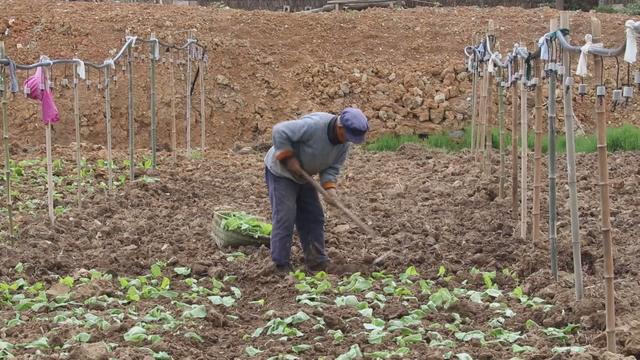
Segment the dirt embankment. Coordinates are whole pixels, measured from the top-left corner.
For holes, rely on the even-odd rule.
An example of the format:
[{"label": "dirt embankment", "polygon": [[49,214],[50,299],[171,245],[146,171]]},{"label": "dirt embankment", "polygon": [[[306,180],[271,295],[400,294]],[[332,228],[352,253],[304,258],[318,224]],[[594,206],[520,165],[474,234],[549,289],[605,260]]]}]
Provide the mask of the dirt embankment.
[{"label": "dirt embankment", "polygon": [[[533,41],[546,31],[549,20],[557,12],[547,8],[528,10],[516,8],[428,8],[404,10],[374,10],[334,14],[291,14],[226,10],[208,8],[118,4],[62,3],[40,0],[2,0],[0,4],[6,11],[3,16],[16,19],[7,42],[8,55],[22,63],[35,61],[42,53],[54,58],[70,58],[76,51],[81,58],[100,62],[121,46],[126,30],[144,38],[154,32],[165,41],[184,42],[184,33],[174,34],[177,30],[196,29],[196,35],[209,49],[206,86],[207,138],[210,147],[225,148],[236,142],[268,141],[271,126],[278,121],[290,119],[309,111],[339,111],[343,106],[360,106],[370,118],[374,136],[383,132],[420,133],[462,128],[469,120],[470,79],[465,70],[463,47],[469,43],[472,35],[492,18],[496,23],[499,42],[503,51],[518,40],[533,48]],[[176,67],[176,84],[170,82],[170,69],[168,61],[158,67],[159,144],[166,150],[170,144],[171,97],[176,95],[179,146],[184,146],[185,66]],[[82,141],[99,144],[105,143],[103,92],[95,86],[102,75],[89,70],[90,86],[80,84]],[[37,105],[19,95],[10,100],[11,138],[24,144],[41,144],[43,140]],[[148,146],[150,129],[148,61],[138,57],[135,63],[135,109],[138,146]],[[122,67],[117,67],[118,80],[112,85],[114,145],[123,148],[127,143],[127,89]],[[56,98],[63,120],[56,128],[54,142],[65,146],[74,140],[72,90],[57,85]],[[598,14],[604,23],[604,44],[617,44],[624,39],[623,25],[625,16]],[[577,116],[588,130],[594,128],[590,117],[593,99],[589,96],[575,101]],[[628,122],[638,123],[637,106],[633,103],[609,116],[613,125]],[[571,25],[577,40],[589,29],[589,13],[576,12]],[[192,140],[199,139],[200,103],[197,85],[193,101]],[[55,67],[53,76],[57,84],[71,76],[71,68]],[[609,78],[615,80],[615,60],[606,60]],[[621,69],[620,85],[626,81],[626,69]],[[149,51],[141,46],[137,51],[143,56]],[[20,81],[24,80],[26,73],[20,72]]]}]

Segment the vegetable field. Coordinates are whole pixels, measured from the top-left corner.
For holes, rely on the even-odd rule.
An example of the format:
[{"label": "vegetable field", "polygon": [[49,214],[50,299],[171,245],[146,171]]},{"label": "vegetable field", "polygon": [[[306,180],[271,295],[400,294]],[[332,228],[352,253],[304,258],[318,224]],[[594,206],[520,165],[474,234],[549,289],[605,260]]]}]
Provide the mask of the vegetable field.
[{"label": "vegetable field", "polygon": [[[46,224],[46,205],[33,200],[16,214],[19,237],[14,244],[2,243],[0,274],[0,358],[35,356],[78,359],[173,359],[196,358],[241,359],[481,359],[616,358],[603,355],[604,305],[602,301],[600,246],[597,231],[598,213],[585,206],[584,258],[586,299],[578,304],[573,301],[570,246],[567,231],[561,231],[560,260],[561,280],[556,284],[549,275],[547,245],[524,243],[514,237],[509,202],[497,198],[492,185],[478,180],[477,171],[466,155],[430,152],[417,145],[406,144],[394,153],[370,153],[358,148],[347,164],[341,193],[347,204],[361,213],[389,242],[367,244],[368,251],[378,254],[392,247],[397,250],[383,267],[367,266],[359,249],[368,239],[336,211],[327,210],[328,251],[339,272],[304,274],[299,244],[295,243],[293,259],[298,270],[285,278],[270,273],[268,248],[247,247],[219,250],[210,237],[213,215],[222,205],[269,219],[269,209],[261,164],[262,153],[235,155],[215,153],[201,160],[181,161],[173,168],[170,158],[159,157],[160,171],[146,170],[135,183],[121,185],[109,198],[101,186],[100,153],[92,153],[87,162],[87,195],[78,209],[72,189],[56,198],[61,209],[55,230]],[[633,324],[638,295],[635,232],[638,204],[634,195],[638,185],[637,167],[631,167],[633,153],[612,154],[617,176],[615,224],[619,249],[616,268],[620,323]],[[29,156],[16,161],[24,170],[17,182],[39,182],[37,157]],[[635,327],[627,326],[619,332],[621,351],[636,355],[638,339]],[[15,187],[20,203],[44,197],[44,186]],[[69,153],[56,171],[61,183],[75,172]],[[579,155],[579,176],[586,180],[594,155]],[[585,180],[580,194],[595,194],[596,186]],[[397,174],[397,180],[378,176],[378,171]],[[243,214],[226,225],[246,224]],[[238,173],[223,171],[232,165]],[[560,217],[569,209],[561,207]]]},{"label": "vegetable field", "polygon": [[[639,101],[631,96],[638,66],[608,57],[597,59],[588,47],[568,57],[586,55],[589,71],[603,72],[598,89],[590,76],[574,84],[578,93],[545,85],[546,94],[519,104],[516,92],[494,104],[505,112],[506,143],[517,144],[518,125],[525,140],[532,123],[511,120],[568,100],[584,137],[578,137],[574,182],[573,161],[554,153],[553,141],[538,143],[541,156],[512,149],[509,156],[470,154],[473,105],[474,71],[463,51],[490,21],[503,54],[516,42],[532,49],[559,13],[552,8],[430,7],[305,14],[131,3],[33,0],[0,0],[0,36],[3,134],[0,215],[0,359],[180,359],[341,360],[364,359],[531,359],[630,360],[640,358],[639,213],[640,172],[638,150]],[[294,237],[291,274],[274,274],[267,245],[271,228],[263,159],[271,144],[273,124],[313,111],[337,112],[348,106],[359,106],[369,118],[371,142],[353,148],[337,184],[340,200],[381,236],[371,239],[340,212],[326,206],[327,272],[306,273],[298,239]],[[624,29],[627,14],[596,14],[602,30],[589,12],[572,12],[570,41],[578,45],[589,31],[594,43],[619,44],[623,37],[635,43],[640,23]],[[23,94],[25,81],[40,58],[61,117],[55,125],[43,126],[39,102]],[[573,247],[581,256],[584,298],[576,302]],[[547,128],[562,130],[571,113],[557,108]],[[517,162],[555,169],[547,177],[517,170]],[[597,114],[600,139],[595,140],[594,104],[602,110],[616,96],[624,95]],[[483,116],[483,132],[498,127],[498,118]],[[526,84],[519,80],[523,100],[535,95]],[[390,251],[383,264],[373,267],[371,259]],[[572,142],[558,132],[556,148]],[[484,90],[484,110],[494,102]],[[605,277],[610,310],[605,317]],[[501,189],[499,174],[512,174]],[[603,250],[614,250],[605,267]],[[536,124],[537,140],[547,129]],[[610,154],[603,147],[606,127]],[[558,260],[552,274],[551,257]]]}]

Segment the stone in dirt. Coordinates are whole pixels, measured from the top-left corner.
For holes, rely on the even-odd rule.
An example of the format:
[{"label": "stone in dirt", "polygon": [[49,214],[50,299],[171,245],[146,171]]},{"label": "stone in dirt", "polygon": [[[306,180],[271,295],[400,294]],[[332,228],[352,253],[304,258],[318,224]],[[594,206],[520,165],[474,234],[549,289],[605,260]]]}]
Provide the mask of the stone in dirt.
[{"label": "stone in dirt", "polygon": [[625,343],[624,348],[622,352],[627,355],[631,355],[636,357],[640,357],[640,325],[637,325],[631,328],[631,333]]},{"label": "stone in dirt", "polygon": [[60,296],[66,294],[70,291],[69,287],[65,285],[60,283],[57,283],[52,286],[46,292],[47,295],[54,297]]},{"label": "stone in dirt", "polygon": [[108,360],[108,353],[105,345],[101,341],[96,343],[83,344],[70,353],[69,359],[74,360]]}]

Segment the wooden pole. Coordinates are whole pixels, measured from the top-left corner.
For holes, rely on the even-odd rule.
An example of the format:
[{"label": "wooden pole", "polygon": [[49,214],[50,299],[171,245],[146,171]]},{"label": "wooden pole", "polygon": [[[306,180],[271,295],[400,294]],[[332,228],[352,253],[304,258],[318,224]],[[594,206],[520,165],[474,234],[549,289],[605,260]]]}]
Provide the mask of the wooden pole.
[{"label": "wooden pole", "polygon": [[171,67],[170,72],[172,96],[171,97],[171,110],[172,114],[171,125],[171,139],[172,153],[173,161],[176,162],[177,148],[177,142],[176,119],[176,97],[175,74],[175,64],[174,53],[172,49],[170,49],[170,65]]},{"label": "wooden pole", "polygon": [[[482,133],[482,139],[485,144],[483,155],[483,166],[485,175],[490,176],[491,174],[491,155],[492,141],[491,130],[489,126],[492,113],[493,106],[492,93],[494,77],[494,73],[487,71],[486,88],[485,111]],[[493,20],[488,20],[487,41],[490,48],[494,48],[494,44],[491,42],[495,35],[494,28],[494,24]]]},{"label": "wooden pole", "polygon": [[157,162],[157,117],[156,94],[156,64],[158,59],[156,57],[158,43],[156,41],[155,33],[151,33],[151,38],[150,71],[150,77],[151,87],[150,91],[151,121],[151,141],[152,163],[152,168],[156,170]]},{"label": "wooden pole", "polygon": [[525,62],[526,61],[522,60],[522,75],[520,83],[521,109],[521,189],[521,212],[520,216],[521,224],[521,238],[526,241],[527,235],[527,218],[528,214],[527,209],[528,181],[528,175],[527,173],[528,167],[528,95],[525,80],[526,75]]},{"label": "wooden pole", "polygon": [[[484,144],[484,131],[486,127],[487,109],[487,98],[489,86],[488,82],[489,78],[488,68],[487,63],[483,64],[481,89],[480,94],[479,121],[478,128],[476,134],[477,136],[476,141],[477,147],[480,151],[476,153],[476,161],[478,161],[478,156],[481,156],[484,162],[484,151],[485,153]],[[485,165],[483,162],[482,166],[483,170]]]},{"label": "wooden pole", "polygon": [[132,44],[127,49],[127,64],[128,86],[128,114],[129,136],[129,150],[130,172],[130,179],[132,182],[135,178],[135,138],[134,107],[133,80],[133,63]]},{"label": "wooden pole", "polygon": [[76,161],[77,171],[77,201],[78,207],[81,207],[81,198],[82,176],[82,162],[80,146],[80,125],[79,102],[79,92],[78,87],[79,83],[77,71],[77,64],[74,64],[72,69],[73,73],[73,104],[74,112],[75,134],[75,139],[76,143],[75,150]]},{"label": "wooden pole", "polygon": [[110,74],[110,70],[109,66],[104,67],[105,85],[104,93],[105,99],[105,112],[107,139],[107,158],[108,180],[108,192],[111,193],[113,189],[113,171],[112,148],[112,137],[111,114],[110,81],[111,83]]},{"label": "wooden pole", "polygon": [[[548,73],[549,88],[548,107],[548,116],[549,162],[548,166],[549,172],[549,201],[548,205],[549,217],[549,229],[548,233],[550,244],[551,268],[554,279],[558,281],[557,256],[557,225],[556,194],[556,132],[555,128],[556,120],[556,78],[557,72],[554,67]],[[557,19],[551,19],[550,31],[555,31],[558,26]]]},{"label": "wooden pole", "polygon": [[201,151],[204,156],[206,142],[206,124],[207,116],[206,118],[205,93],[205,83],[206,63],[203,58],[201,62],[200,77],[200,91],[201,123]]},{"label": "wooden pole", "polygon": [[538,80],[535,91],[535,132],[534,155],[534,183],[533,204],[532,215],[533,219],[532,226],[532,238],[534,244],[538,243],[541,237],[540,225],[541,221],[541,200],[542,178],[542,148],[543,126],[543,95],[542,72],[543,63],[540,59],[536,59],[534,64],[535,76]]},{"label": "wooden pole", "polygon": [[[563,96],[566,139],[566,148],[568,179],[570,198],[571,231],[572,236],[574,271],[576,299],[579,301],[583,299],[583,279],[581,257],[581,249],[579,227],[579,218],[577,200],[576,168],[575,151],[575,136],[573,124],[574,115],[572,105],[572,94],[573,78],[571,75],[571,66],[569,54],[566,50],[563,54],[564,76],[563,84],[564,88],[564,92]],[[560,24],[561,28],[569,29],[570,25],[568,12],[563,11],[560,15]]]},{"label": "wooden pole", "polygon": [[481,158],[483,150],[484,144],[482,140],[482,135],[483,123],[485,118],[486,112],[486,95],[487,87],[486,83],[487,77],[487,65],[483,62],[481,73],[479,69],[480,80],[479,87],[478,112],[476,124],[475,139],[476,146],[475,161],[480,162],[479,155]]},{"label": "wooden pole", "polygon": [[499,197],[502,199],[505,197],[504,184],[505,186],[505,164],[504,141],[504,89],[502,85],[502,77],[497,79],[498,89],[498,111],[499,133],[499,141],[500,163]]},{"label": "wooden pole", "polygon": [[512,181],[512,217],[515,219],[518,213],[518,162],[517,145],[518,137],[517,135],[519,111],[518,109],[519,99],[517,92],[517,81],[514,81],[512,85],[512,110],[511,149]]},{"label": "wooden pole", "polygon": [[[605,269],[604,274],[606,298],[606,327],[607,347],[608,351],[616,353],[615,316],[614,281],[613,253],[613,246],[611,236],[611,230],[609,200],[609,186],[607,156],[606,127],[606,110],[605,95],[601,96],[597,96],[595,106],[597,128],[599,171],[599,181],[601,200],[601,206],[602,230],[604,246],[604,255]],[[602,67],[603,63],[602,57],[594,56],[595,77],[598,86],[604,86],[603,71]],[[601,40],[601,24],[599,20],[592,16],[591,21],[592,34],[594,43],[599,43]]]},{"label": "wooden pole", "polygon": [[[472,108],[471,131],[471,149],[474,154],[476,150],[476,142],[475,138],[477,117],[477,111],[478,89],[478,70],[477,66],[478,64],[478,59],[474,50],[473,59],[473,75],[472,88],[473,86],[472,95]],[[477,45],[476,44],[474,35],[474,41],[473,46]]]},{"label": "wooden pole", "polygon": [[483,139],[485,143],[485,147],[483,155],[483,166],[485,175],[490,176],[491,174],[491,159],[492,137],[491,131],[489,126],[490,124],[490,119],[493,112],[493,105],[492,94],[494,79],[494,74],[487,72],[487,83],[485,113],[485,120],[483,126]]},{"label": "wooden pole", "polygon": [[[11,193],[11,171],[10,164],[9,141],[8,116],[8,105],[7,80],[5,76],[5,67],[3,66],[0,70],[0,87],[1,97],[0,97],[2,112],[3,135],[4,155],[4,169],[5,185],[7,198],[7,202],[9,229],[9,236],[12,241],[14,237],[13,214],[13,203]],[[6,58],[4,42],[0,40],[0,59]]]},{"label": "wooden pole", "polygon": [[[186,93],[186,140],[187,156],[190,160],[191,156],[191,90],[191,43],[186,48],[187,60]],[[188,31],[188,40],[192,39],[191,31]]]},{"label": "wooden pole", "polygon": [[[53,196],[54,192],[53,176],[52,155],[52,126],[50,122],[46,125],[45,132],[46,147],[47,165],[47,185],[48,211],[51,225],[53,226],[55,223],[55,217]],[[48,85],[44,80],[40,85],[42,91],[45,91]],[[46,74],[47,68],[42,69]],[[48,78],[47,75],[43,78]]]}]

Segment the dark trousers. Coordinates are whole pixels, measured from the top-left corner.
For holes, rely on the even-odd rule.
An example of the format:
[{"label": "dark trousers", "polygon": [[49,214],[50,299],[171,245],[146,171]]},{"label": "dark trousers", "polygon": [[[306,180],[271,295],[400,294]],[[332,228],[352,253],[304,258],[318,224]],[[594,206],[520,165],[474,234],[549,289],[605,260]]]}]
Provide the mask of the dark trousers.
[{"label": "dark trousers", "polygon": [[311,184],[299,184],[287,178],[276,176],[265,167],[265,179],[267,184],[272,213],[271,256],[273,262],[278,266],[289,266],[294,225],[298,232],[304,254],[306,264],[314,265],[328,261],[325,251],[324,226],[325,220],[323,210],[319,200],[319,195]]}]

